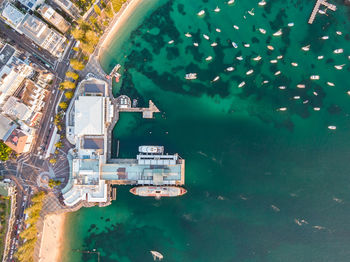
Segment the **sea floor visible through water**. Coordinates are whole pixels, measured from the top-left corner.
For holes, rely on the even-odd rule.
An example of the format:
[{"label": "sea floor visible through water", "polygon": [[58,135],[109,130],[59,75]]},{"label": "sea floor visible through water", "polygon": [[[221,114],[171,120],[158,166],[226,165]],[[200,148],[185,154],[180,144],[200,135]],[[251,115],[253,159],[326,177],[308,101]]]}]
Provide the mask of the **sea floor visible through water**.
[{"label": "sea floor visible through water", "polygon": [[[83,254],[75,250],[99,251],[101,261],[154,261],[149,250],[157,250],[164,255],[164,261],[284,261],[326,261],[348,261],[350,254],[350,208],[350,148],[349,41],[349,8],[344,6],[341,1],[333,1],[338,7],[336,13],[327,9],[327,15],[318,14],[313,25],[306,24],[315,1],[267,1],[266,6],[259,6],[257,1],[236,0],[232,6],[225,1],[151,0],[137,10],[100,60],[107,73],[118,63],[122,65],[122,79],[114,88],[114,95],[126,94],[145,106],[150,98],[161,111],[154,119],[146,120],[138,113],[122,113],[113,133],[113,154],[116,155],[116,141],[120,141],[119,157],[136,157],[138,145],[164,145],[166,153],[179,153],[186,161],[186,188],[189,192],[182,197],[165,199],[142,198],[130,194],[127,186],[118,187],[117,199],[110,207],[82,209],[68,216],[66,247],[63,256],[64,261],[97,261],[97,253]],[[197,73],[197,80],[185,80],[185,73]],[[311,80],[310,75],[318,75],[320,80]],[[335,54],[333,50],[343,48],[343,53]],[[196,14],[201,10],[206,11],[202,17]],[[280,28],[283,35],[273,36]],[[266,29],[266,34],[261,33],[259,28]],[[234,67],[235,71],[227,71],[228,67]],[[220,12],[213,11],[218,5]],[[334,66],[343,66],[341,71]],[[238,48],[233,47],[232,42],[236,43]],[[260,55],[260,61],[253,60]]]}]

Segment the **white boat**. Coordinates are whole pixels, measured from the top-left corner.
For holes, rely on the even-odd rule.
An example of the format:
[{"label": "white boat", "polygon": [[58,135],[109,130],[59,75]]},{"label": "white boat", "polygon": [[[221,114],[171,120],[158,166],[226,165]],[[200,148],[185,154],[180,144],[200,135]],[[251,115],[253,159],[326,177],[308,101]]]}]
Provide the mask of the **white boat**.
[{"label": "white boat", "polygon": [[316,96],[318,96],[318,93],[314,91],[313,90],[313,94]]},{"label": "white boat", "polygon": [[276,110],[280,111],[286,111],[288,109],[286,107],[282,107]]},{"label": "white boat", "polygon": [[326,40],[329,39],[329,36],[322,36],[321,38],[322,40]]},{"label": "white boat", "polygon": [[204,34],[203,33],[203,37],[207,40],[209,40],[210,39],[208,35]]},{"label": "white boat", "polygon": [[265,6],[266,4],[265,0],[263,0],[259,2],[258,5],[261,6]]},{"label": "white boat", "polygon": [[265,80],[261,83],[266,84],[270,82],[267,80]]},{"label": "white boat", "polygon": [[197,47],[199,46],[199,44],[195,42],[192,44]]},{"label": "white boat", "polygon": [[323,56],[318,56],[317,59],[319,60],[321,60],[325,57]]},{"label": "white boat", "polygon": [[297,88],[305,88],[305,84],[299,84],[298,83]]},{"label": "white boat", "polygon": [[170,40],[169,42],[168,40],[168,44],[173,44],[174,42],[174,40]]},{"label": "white boat", "polygon": [[255,71],[251,69],[252,70],[247,71],[246,74],[246,75],[250,75]]},{"label": "white boat", "polygon": [[350,95],[350,91],[347,91],[347,94]]},{"label": "white boat", "polygon": [[300,99],[300,96],[295,96],[292,98],[296,100]]},{"label": "white boat", "polygon": [[286,86],[279,86],[278,88],[282,90],[286,89]]},{"label": "white boat", "polygon": [[186,33],[185,36],[189,38],[193,36],[189,33]]},{"label": "white boat", "polygon": [[217,43],[215,42],[210,45],[213,47],[217,46]]},{"label": "white boat", "polygon": [[217,6],[214,10],[214,12],[220,12],[221,9]]},{"label": "white boat", "polygon": [[220,78],[220,76],[216,76],[212,81],[213,82],[218,81]]},{"label": "white boat", "polygon": [[164,147],[162,146],[139,146],[138,150],[139,150],[140,153],[153,154],[163,154],[164,152]]},{"label": "white boat", "polygon": [[281,74],[281,71],[278,71],[273,74],[276,76],[278,75]]},{"label": "white boat", "polygon": [[154,260],[156,261],[158,258],[158,260],[162,260],[163,258],[163,256],[160,252],[156,251],[150,251],[150,252],[152,255]]},{"label": "white boat", "polygon": [[296,62],[292,62],[291,65],[295,67],[299,66],[298,65]]},{"label": "white boat", "polygon": [[338,54],[339,54],[343,53],[343,49],[335,49],[333,52],[333,53]]},{"label": "white boat", "polygon": [[250,46],[251,45],[247,43],[243,45],[245,46],[243,47],[249,48]]},{"label": "white boat", "polygon": [[254,61],[258,61],[261,60],[261,56],[259,54],[257,57],[253,58]]},{"label": "white boat", "polygon": [[271,61],[269,62],[274,64],[278,62],[277,60],[269,60]]},{"label": "white boat", "polygon": [[235,48],[238,48],[237,44],[234,42],[232,42],[232,46]]},{"label": "white boat", "polygon": [[332,126],[328,126],[328,129],[332,130],[336,130],[336,126],[330,125]]},{"label": "white boat", "polygon": [[327,13],[323,10],[318,10],[318,13],[321,14],[325,14]]},{"label": "white boat", "polygon": [[234,29],[239,30],[239,27],[237,25],[233,25]]},{"label": "white boat", "polygon": [[266,34],[266,30],[262,28],[259,28],[259,30],[262,34]]},{"label": "white boat", "polygon": [[270,50],[274,50],[274,47],[270,45],[269,45],[266,47]]},{"label": "white boat", "polygon": [[234,3],[236,1],[234,0],[229,0],[228,3],[229,5]]},{"label": "white boat", "polygon": [[311,75],[310,78],[312,80],[319,80],[320,76],[319,78],[319,75]]},{"label": "white boat", "polygon": [[342,35],[342,32],[340,31],[336,31],[337,36],[338,35]]},{"label": "white boat", "polygon": [[334,66],[337,70],[341,70],[344,68],[342,67],[346,65],[344,64],[342,65],[336,65]]},{"label": "white boat", "polygon": [[249,11],[247,12],[252,16],[254,16],[254,8],[253,8]]},{"label": "white boat", "polygon": [[284,56],[281,55],[277,56],[277,59],[282,59],[283,57]]},{"label": "white boat", "polygon": [[197,79],[197,73],[189,73],[185,75],[185,79],[190,80]]},{"label": "white boat", "polygon": [[243,57],[241,56],[239,56],[235,58],[238,60],[241,61],[243,60]]},{"label": "white boat", "polygon": [[288,25],[289,27],[293,27],[295,25],[293,24],[295,23],[292,22],[288,23]]},{"label": "white boat", "polygon": [[238,86],[240,88],[244,86],[245,85],[245,81],[241,82]]},{"label": "white boat", "polygon": [[198,12],[197,15],[200,16],[204,15],[206,13],[204,12],[206,11],[202,10]]},{"label": "white boat", "polygon": [[278,36],[282,35],[282,29],[279,29],[278,31],[273,34],[273,36]]},{"label": "white boat", "polygon": [[313,111],[320,111],[320,109],[321,108],[317,107],[312,108],[315,110]]},{"label": "white boat", "polygon": [[234,67],[229,67],[225,69],[230,72],[233,71],[234,71]]},{"label": "white boat", "polygon": [[309,51],[310,49],[310,45],[308,45],[301,48],[303,51]]},{"label": "white boat", "polygon": [[222,29],[217,28],[216,27],[216,32],[219,32],[220,34],[221,30]]},{"label": "white boat", "polygon": [[207,61],[213,60],[212,59],[213,57],[212,56],[208,56],[208,57],[204,59]]},{"label": "white boat", "polygon": [[327,82],[327,85],[334,87],[335,85],[335,84],[331,82]]},{"label": "white boat", "polygon": [[307,104],[309,101],[310,100],[307,100],[303,101],[303,104]]}]

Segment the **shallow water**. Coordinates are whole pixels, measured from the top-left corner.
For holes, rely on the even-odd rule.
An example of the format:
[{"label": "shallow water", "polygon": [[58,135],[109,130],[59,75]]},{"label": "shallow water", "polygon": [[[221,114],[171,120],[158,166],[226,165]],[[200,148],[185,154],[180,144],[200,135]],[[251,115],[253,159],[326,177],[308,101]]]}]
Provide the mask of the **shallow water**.
[{"label": "shallow water", "polygon": [[[349,127],[350,97],[347,93],[349,87],[349,34],[346,30],[348,10],[338,2],[338,9],[335,14],[328,10],[328,16],[318,15],[313,25],[306,25],[314,1],[269,1],[265,7],[259,7],[256,1],[237,1],[232,7],[221,1],[150,1],[138,12],[101,60],[103,67],[109,72],[118,62],[123,66],[122,81],[114,87],[115,95],[124,94],[137,99],[142,106],[151,98],[162,112],[151,120],[144,120],[137,113],[123,113],[114,131],[114,142],[120,141],[120,157],[136,156],[138,144],[164,144],[166,152],[180,154],[186,161],[186,195],[179,198],[157,200],[133,196],[128,191],[130,187],[118,187],[118,198],[110,207],[83,209],[69,216],[67,248],[64,257],[64,261],[98,261],[95,254],[83,255],[71,249],[90,250],[95,249],[101,253],[101,261],[153,261],[148,250],[157,250],[164,255],[164,261],[347,261],[350,254],[349,200],[350,170],[348,163],[350,155]],[[190,81],[184,79],[185,73],[196,72],[199,79]],[[333,54],[333,49],[344,48],[344,54]],[[269,63],[279,55],[284,57],[276,64]],[[281,28],[283,32],[281,37],[271,35]],[[346,64],[342,70],[335,70],[334,65]],[[300,48],[309,44],[311,49],[307,53]],[[310,75],[319,75],[321,80],[310,80]],[[202,17],[195,15],[202,9],[207,13]],[[224,71],[229,66],[236,67],[233,72]],[[222,9],[219,13],[212,12],[217,5]],[[264,36],[257,28],[265,28],[267,32]],[[251,59],[258,55],[263,58],[258,62]],[[303,89],[295,87],[301,82],[307,87]],[[209,63],[204,60],[209,55],[214,58]],[[245,75],[249,69],[254,69],[253,75]],[[274,51],[268,51],[267,44],[275,47]],[[239,48],[232,48],[231,41],[236,42]],[[247,82],[243,88],[237,88],[242,81]],[[329,40],[321,40],[322,35],[329,35]],[[335,83],[335,87],[327,86],[326,81]],[[282,72],[280,76],[273,76],[278,69]],[[246,13],[253,8],[254,17]],[[185,36],[186,32],[192,33],[192,39]],[[294,22],[294,27],[287,27],[288,22]],[[331,125],[337,126],[336,130],[327,129]],[[316,58],[320,55],[326,56],[322,61]],[[243,47],[243,43],[250,43],[250,48]],[[243,61],[236,60],[236,56],[243,56]],[[298,67],[291,66],[291,62],[298,62]],[[209,41],[203,38],[203,33],[210,37]],[[215,47],[209,46],[214,41],[219,44]],[[335,31],[342,31],[344,35],[338,36]],[[313,107],[320,107],[321,111],[314,111]],[[285,106],[287,111],[276,111]],[[193,46],[193,42],[199,42],[199,47]],[[218,75],[220,80],[211,82]],[[232,28],[235,23],[240,30]],[[282,91],[278,86],[287,86]]]}]

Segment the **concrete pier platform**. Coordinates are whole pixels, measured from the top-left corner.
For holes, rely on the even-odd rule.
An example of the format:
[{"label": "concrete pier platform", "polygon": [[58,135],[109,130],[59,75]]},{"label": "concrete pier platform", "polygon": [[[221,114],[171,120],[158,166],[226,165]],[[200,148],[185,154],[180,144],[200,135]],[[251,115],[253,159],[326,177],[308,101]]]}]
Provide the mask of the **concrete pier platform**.
[{"label": "concrete pier platform", "polygon": [[334,5],[329,3],[325,0],[317,0],[314,7],[312,12],[308,21],[309,24],[312,24],[314,21],[319,10],[322,5],[326,7],[328,9],[333,10],[331,11],[336,11],[337,7]]}]

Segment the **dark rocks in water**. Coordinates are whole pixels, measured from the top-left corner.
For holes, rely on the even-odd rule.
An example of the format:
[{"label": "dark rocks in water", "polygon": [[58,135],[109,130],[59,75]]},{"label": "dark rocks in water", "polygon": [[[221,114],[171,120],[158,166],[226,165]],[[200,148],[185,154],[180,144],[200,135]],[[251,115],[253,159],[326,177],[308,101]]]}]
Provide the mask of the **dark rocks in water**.
[{"label": "dark rocks in water", "polygon": [[334,61],[334,59],[330,58],[326,60],[326,62],[327,64],[335,62]]},{"label": "dark rocks in water", "polygon": [[313,64],[311,64],[311,68],[314,69],[315,67],[315,65]]},{"label": "dark rocks in water", "polygon": [[338,114],[343,110],[337,105],[331,104],[333,105],[330,105],[327,109],[328,113],[333,114]]},{"label": "dark rocks in water", "polygon": [[110,218],[108,218],[104,220],[107,222],[110,222]]}]

